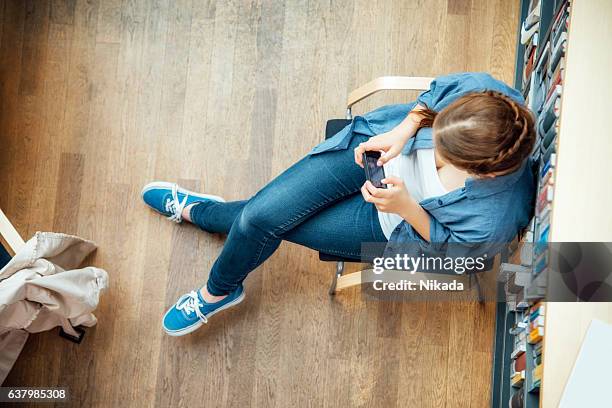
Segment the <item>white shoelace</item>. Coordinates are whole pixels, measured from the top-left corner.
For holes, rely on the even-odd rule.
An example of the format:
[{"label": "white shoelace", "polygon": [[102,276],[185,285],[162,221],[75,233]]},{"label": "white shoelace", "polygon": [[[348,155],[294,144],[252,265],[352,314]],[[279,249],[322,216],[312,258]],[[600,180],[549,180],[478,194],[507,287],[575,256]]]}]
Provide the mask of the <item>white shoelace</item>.
[{"label": "white shoelace", "polygon": [[205,323],[207,323],[207,319],[200,309],[203,305],[200,300],[197,293],[195,291],[191,291],[191,292],[180,297],[176,304],[177,310],[183,310],[189,315],[195,313],[199,319]]},{"label": "white shoelace", "polygon": [[174,184],[172,188],[172,199],[167,199],[165,206],[165,210],[172,214],[166,218],[174,222],[179,223],[182,221],[182,212],[186,204],[188,197],[187,193],[181,202],[178,198],[178,185]]}]

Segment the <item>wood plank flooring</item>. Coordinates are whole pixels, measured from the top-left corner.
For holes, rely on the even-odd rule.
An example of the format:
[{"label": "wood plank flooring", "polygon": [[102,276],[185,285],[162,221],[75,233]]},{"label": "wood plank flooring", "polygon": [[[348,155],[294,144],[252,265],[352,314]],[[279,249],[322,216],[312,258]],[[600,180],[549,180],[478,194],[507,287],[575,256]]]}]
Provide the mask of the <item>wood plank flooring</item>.
[{"label": "wood plank flooring", "polygon": [[[494,305],[435,303],[387,304],[362,300],[358,290],[348,290],[331,299],[326,293],[334,265],[319,262],[315,253],[288,243],[246,280],[246,302],[216,318],[206,329],[180,339],[163,336],[159,323],[164,310],[178,295],[202,282],[223,243],[222,237],[205,234],[188,225],[177,226],[148,211],[138,198],[142,185],[154,179],[177,180],[187,186],[234,199],[247,198],[322,139],[325,119],[344,115],[343,103],[349,91],[379,75],[435,75],[456,71],[487,71],[508,82],[512,79],[519,1],[497,0],[368,1],[176,0],[0,0],[0,205],[25,238],[40,229],[74,233],[97,242],[100,248],[91,262],[109,271],[111,289],[103,296],[97,314],[99,323],[78,347],[58,337],[55,331],[32,336],[5,385],[70,387],[73,407],[253,406],[258,407],[486,407],[489,400]],[[357,106],[358,112],[415,97],[408,93],[386,93]]]}]

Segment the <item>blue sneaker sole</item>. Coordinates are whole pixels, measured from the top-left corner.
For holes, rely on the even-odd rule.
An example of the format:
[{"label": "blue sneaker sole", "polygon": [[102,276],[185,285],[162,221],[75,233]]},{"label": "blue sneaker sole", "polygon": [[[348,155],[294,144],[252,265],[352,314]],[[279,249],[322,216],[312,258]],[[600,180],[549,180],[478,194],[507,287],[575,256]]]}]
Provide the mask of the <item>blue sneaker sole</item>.
[{"label": "blue sneaker sole", "polygon": [[[147,184],[143,188],[141,192],[141,198],[144,202],[144,197],[145,193],[151,190],[156,189],[167,189],[171,191],[175,183],[159,181],[155,181]],[[210,200],[220,202],[225,202],[225,199],[219,196],[199,193],[182,188],[179,186],[177,190],[180,193],[189,195],[191,197],[200,198],[206,200]],[[151,206],[148,203],[147,206],[155,211],[160,214],[165,215],[164,213]]]},{"label": "blue sneaker sole", "polygon": [[[170,330],[166,329],[163,325],[163,318],[162,320],[162,326],[164,330],[168,335],[177,337],[185,335],[193,332],[201,327],[205,323],[199,320],[192,325],[180,330]],[[215,310],[207,314],[206,317],[209,318],[215,314],[221,311],[229,308],[238,304],[242,302],[245,296],[244,290],[240,296]]]}]

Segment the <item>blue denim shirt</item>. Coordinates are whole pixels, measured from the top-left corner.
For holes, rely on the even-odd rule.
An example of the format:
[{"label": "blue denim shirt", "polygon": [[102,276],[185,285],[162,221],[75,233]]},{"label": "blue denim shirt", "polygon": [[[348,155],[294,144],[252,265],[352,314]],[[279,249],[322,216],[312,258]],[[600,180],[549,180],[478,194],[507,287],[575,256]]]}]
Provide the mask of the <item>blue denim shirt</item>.
[{"label": "blue denim shirt", "polygon": [[[431,252],[451,243],[506,243],[512,241],[519,231],[528,224],[532,214],[536,187],[532,161],[528,160],[516,171],[507,175],[484,179],[467,179],[464,187],[452,191],[444,195],[423,200],[420,204],[430,216],[430,242],[425,241],[412,226],[405,221],[396,227],[389,240],[388,250],[393,248],[394,244],[415,243],[425,252]],[[333,137],[315,147],[309,154],[346,149],[354,133],[370,136],[386,132],[397,126],[418,103],[439,112],[455,100],[466,94],[488,90],[498,91],[524,104],[523,96],[516,90],[486,73],[457,73],[436,78],[431,84],[430,89],[422,93],[415,102],[384,106],[362,116],[356,116],[351,123]],[[422,128],[404,145],[403,154],[409,154],[415,150],[434,147],[431,128]]]}]

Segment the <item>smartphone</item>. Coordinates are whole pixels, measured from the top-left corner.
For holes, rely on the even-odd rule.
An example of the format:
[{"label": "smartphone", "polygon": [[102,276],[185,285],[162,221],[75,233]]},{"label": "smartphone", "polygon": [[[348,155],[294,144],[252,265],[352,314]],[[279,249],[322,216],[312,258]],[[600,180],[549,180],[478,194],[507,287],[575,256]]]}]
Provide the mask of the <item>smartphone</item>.
[{"label": "smartphone", "polygon": [[366,179],[370,181],[376,188],[387,188],[385,184],[381,181],[385,178],[385,174],[383,166],[378,166],[377,163],[381,156],[381,153],[377,151],[368,151],[363,154],[363,162],[366,175]]}]

